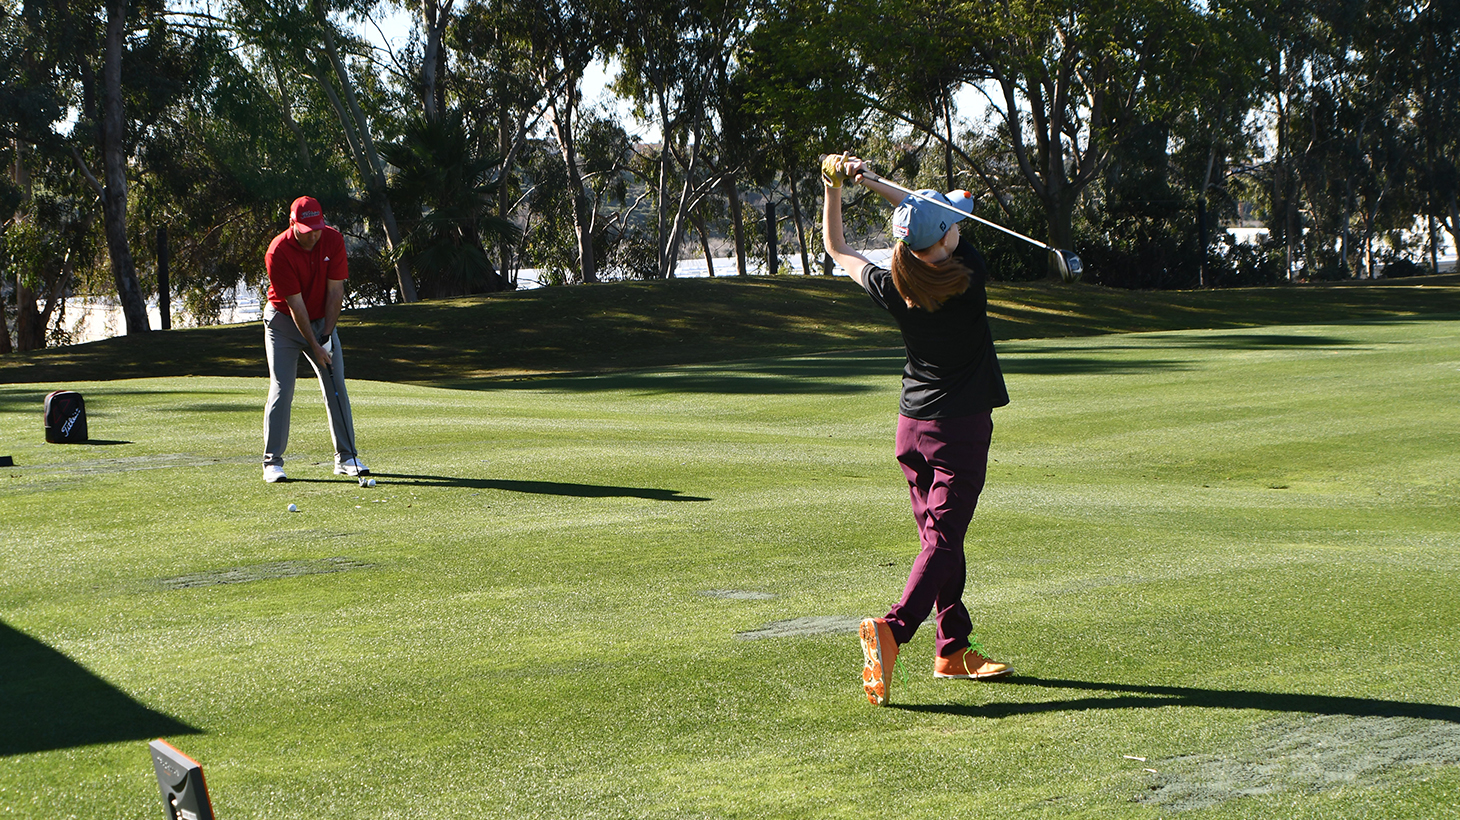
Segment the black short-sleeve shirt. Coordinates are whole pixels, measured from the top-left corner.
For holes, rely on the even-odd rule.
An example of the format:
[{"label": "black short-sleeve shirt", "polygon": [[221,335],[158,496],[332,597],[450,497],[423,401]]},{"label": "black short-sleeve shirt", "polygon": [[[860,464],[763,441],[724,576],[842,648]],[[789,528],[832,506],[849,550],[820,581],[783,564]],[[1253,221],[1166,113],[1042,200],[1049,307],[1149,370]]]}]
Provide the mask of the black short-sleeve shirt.
[{"label": "black short-sleeve shirt", "polygon": [[954,253],[971,272],[968,290],[948,300],[935,312],[908,306],[893,284],[890,271],[869,263],[864,270],[865,287],[875,303],[889,311],[901,329],[907,355],[899,413],[917,420],[952,418],[980,414],[1010,403],[987,319],[986,264],[981,254],[970,243],[961,240]]}]

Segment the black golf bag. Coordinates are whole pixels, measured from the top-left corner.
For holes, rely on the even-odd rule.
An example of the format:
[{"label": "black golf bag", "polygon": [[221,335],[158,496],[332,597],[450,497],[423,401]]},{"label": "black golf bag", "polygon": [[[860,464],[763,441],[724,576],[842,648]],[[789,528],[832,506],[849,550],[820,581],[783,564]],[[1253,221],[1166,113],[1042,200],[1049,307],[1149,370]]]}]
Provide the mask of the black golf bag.
[{"label": "black golf bag", "polygon": [[55,391],[45,397],[44,412],[45,440],[49,443],[86,443],[88,439],[88,430],[83,397],[75,391]]}]

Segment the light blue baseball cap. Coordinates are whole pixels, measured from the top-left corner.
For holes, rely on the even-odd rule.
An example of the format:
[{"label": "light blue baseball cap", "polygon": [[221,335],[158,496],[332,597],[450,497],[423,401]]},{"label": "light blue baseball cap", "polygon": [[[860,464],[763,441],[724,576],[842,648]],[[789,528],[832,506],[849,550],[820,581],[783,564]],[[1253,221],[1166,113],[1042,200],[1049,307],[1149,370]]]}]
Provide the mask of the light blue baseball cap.
[{"label": "light blue baseball cap", "polygon": [[972,194],[965,190],[957,190],[944,194],[932,189],[923,189],[916,193],[943,204],[937,205],[912,195],[904,198],[894,211],[892,219],[892,230],[894,238],[907,244],[914,250],[923,250],[939,242],[950,228],[965,217],[957,213],[971,214],[973,206]]}]

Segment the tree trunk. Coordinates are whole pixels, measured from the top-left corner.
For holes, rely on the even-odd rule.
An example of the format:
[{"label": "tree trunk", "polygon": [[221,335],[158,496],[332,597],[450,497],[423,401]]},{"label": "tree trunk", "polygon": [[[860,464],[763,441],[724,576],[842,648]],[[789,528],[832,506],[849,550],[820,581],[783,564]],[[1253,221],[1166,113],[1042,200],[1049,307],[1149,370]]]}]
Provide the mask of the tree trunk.
[{"label": "tree trunk", "polygon": [[286,126],[294,136],[297,144],[300,160],[305,170],[309,170],[311,166],[311,157],[306,136],[294,117],[292,111],[292,99],[289,94],[281,73],[277,65],[271,65],[273,76],[280,95],[279,107]]},{"label": "tree trunk", "polygon": [[[30,174],[24,160],[28,152],[26,144],[17,138],[12,141],[14,152],[14,162],[12,172],[12,179],[23,195],[23,201],[29,202],[31,195]],[[3,302],[0,302],[0,354],[9,354],[14,352],[10,336],[9,325],[6,315]],[[17,308],[20,304],[19,294],[20,272],[16,270],[16,288]]]},{"label": "tree trunk", "polygon": [[714,260],[708,237],[705,221],[697,210],[689,216],[699,238],[706,266],[707,276],[713,278],[715,274],[714,267]]},{"label": "tree trunk", "polygon": [[788,178],[791,195],[793,220],[797,235],[799,251],[803,275],[811,275],[809,260],[807,253],[802,217],[794,172],[788,174]]},{"label": "tree trunk", "polygon": [[417,302],[417,295],[408,262],[395,251],[402,245],[399,230],[385,187],[383,165],[373,141],[368,122],[354,94],[353,84],[339,56],[328,22],[320,19],[320,29],[328,57],[344,97],[343,105],[332,86],[321,76],[327,95],[348,132],[353,121],[356,139],[349,141],[357,154],[356,160],[371,201],[379,213],[389,249],[396,260],[395,264],[398,282],[403,302]]},{"label": "tree trunk", "polygon": [[[498,146],[503,159],[497,187],[498,213],[504,218],[508,217],[512,205],[510,187],[507,183],[507,174],[510,167],[510,150],[512,146],[509,129],[511,122],[505,105],[498,105]],[[505,288],[515,289],[514,265],[512,243],[504,239],[498,242],[500,276]],[[499,99],[506,99],[505,91],[499,91]]]},{"label": "tree trunk", "polygon": [[1431,261],[1432,273],[1439,274],[1438,263],[1438,232],[1435,219],[1433,215],[1427,216],[1427,231]]},{"label": "tree trunk", "polygon": [[1374,267],[1374,259],[1372,246],[1373,228],[1375,219],[1374,212],[1366,209],[1364,216],[1364,235],[1363,239],[1364,263],[1367,278],[1372,279],[1376,278]]},{"label": "tree trunk", "polygon": [[1347,277],[1352,275],[1349,269],[1349,262],[1351,238],[1351,230],[1350,226],[1351,216],[1350,212],[1352,200],[1351,180],[1346,178],[1343,205],[1341,210],[1342,230],[1340,249],[1340,268]]},{"label": "tree trunk", "polygon": [[421,93],[424,112],[428,120],[434,122],[438,120],[444,107],[444,88],[440,83],[446,59],[446,51],[442,47],[453,1],[421,0],[422,19],[426,37],[422,59],[421,74]]},{"label": "tree trunk", "polygon": [[18,283],[16,292],[17,306],[16,331],[16,349],[23,352],[42,349],[44,346],[45,326],[36,305],[36,294],[28,287]]},{"label": "tree trunk", "polygon": [[582,282],[587,283],[598,282],[595,254],[592,241],[591,210],[585,194],[583,181],[577,162],[572,122],[573,106],[572,97],[574,92],[572,88],[565,90],[566,104],[561,109],[556,101],[549,105],[549,121],[559,146],[569,179],[569,188],[572,194],[575,231],[578,245]]},{"label": "tree trunk", "polygon": [[1196,213],[1198,226],[1199,242],[1198,277],[1198,288],[1206,287],[1205,278],[1207,251],[1209,243],[1206,208],[1206,199],[1204,194],[1197,196],[1196,205]]},{"label": "tree trunk", "polygon": [[946,139],[944,143],[944,152],[946,187],[945,191],[954,190],[955,182],[953,167],[953,153],[954,135],[951,117],[953,105],[951,94],[945,93],[941,101],[943,110],[946,135]]},{"label": "tree trunk", "polygon": [[[1066,189],[1061,200],[1051,205],[1048,212],[1052,215],[1049,225],[1049,245],[1054,248],[1067,250],[1073,248],[1073,213],[1076,206],[1077,192]],[[1054,254],[1046,254],[1046,261],[1052,280],[1063,281],[1061,270]]]},{"label": "tree trunk", "polygon": [[[1460,204],[1457,200],[1456,192],[1452,189],[1449,198],[1450,221],[1445,225],[1451,235],[1451,239],[1457,250],[1457,257],[1460,257]],[[1460,273],[1460,260],[1457,260],[1456,271]]]},{"label": "tree trunk", "polygon": [[113,275],[124,316],[128,335],[150,332],[145,302],[136,274],[126,231],[127,183],[125,174],[124,117],[121,82],[123,39],[126,32],[126,0],[109,0],[103,78],[104,86],[101,134],[105,184],[103,199],[105,230]]},{"label": "tree trunk", "polygon": [[[3,303],[0,303],[0,355],[7,355],[14,352],[10,336],[9,327]],[[17,300],[18,298],[18,287],[17,289]]]},{"label": "tree trunk", "polygon": [[666,266],[663,273],[666,278],[673,278],[677,268],[678,252],[683,236],[688,213],[695,206],[689,201],[694,177],[699,165],[699,156],[703,122],[703,114],[695,117],[691,133],[690,155],[684,171],[684,178],[671,231],[668,251],[664,261]]},{"label": "tree trunk", "polygon": [[738,194],[738,187],[733,177],[727,177],[723,183],[731,214],[735,256],[737,261],[737,275],[742,276],[748,275],[746,257],[746,249],[742,209],[742,203]]},{"label": "tree trunk", "polygon": [[673,276],[669,258],[671,240],[666,229],[668,219],[668,191],[670,164],[672,160],[670,120],[667,109],[666,91],[656,78],[655,86],[661,124],[661,146],[658,171],[656,205],[656,241],[658,248],[658,272],[661,277]]}]

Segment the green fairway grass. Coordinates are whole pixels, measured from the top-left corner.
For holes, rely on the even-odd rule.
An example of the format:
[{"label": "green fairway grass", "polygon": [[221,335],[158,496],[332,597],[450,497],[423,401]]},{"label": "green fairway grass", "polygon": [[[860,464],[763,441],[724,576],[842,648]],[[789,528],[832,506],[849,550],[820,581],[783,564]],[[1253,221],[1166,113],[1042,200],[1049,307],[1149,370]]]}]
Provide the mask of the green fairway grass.
[{"label": "green fairway grass", "polygon": [[[905,649],[890,708],[869,707],[862,694],[855,620],[884,613],[900,593],[917,546],[903,479],[891,454],[902,351],[887,346],[517,380],[451,371],[437,385],[351,381],[359,447],[381,483],[371,490],[332,475],[323,397],[301,384],[283,486],[260,481],[264,378],[225,375],[38,381],[0,385],[0,490],[0,817],[156,818],[161,810],[146,741],[162,736],[203,764],[219,818],[1150,817],[1230,818],[1443,817],[1460,812],[1460,332],[1455,318],[1387,310],[1364,321],[1321,319],[1250,326],[1226,313],[1214,329],[1067,336],[1000,343],[1012,404],[996,412],[989,480],[970,534],[968,603],[981,643],[1017,672],[1001,683],[933,680],[931,623]],[[41,439],[41,398],[61,386],[86,395],[92,446],[45,445]]]}]

